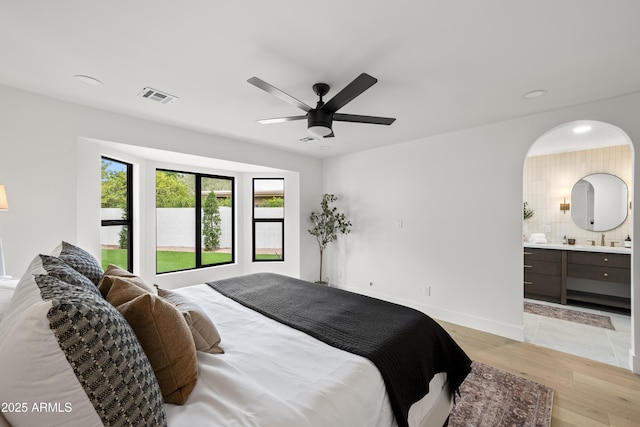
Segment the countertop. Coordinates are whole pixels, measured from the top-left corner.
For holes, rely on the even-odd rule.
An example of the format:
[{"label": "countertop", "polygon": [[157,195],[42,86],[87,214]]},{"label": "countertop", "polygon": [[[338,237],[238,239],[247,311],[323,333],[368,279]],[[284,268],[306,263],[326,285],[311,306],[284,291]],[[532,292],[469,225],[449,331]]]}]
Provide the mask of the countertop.
[{"label": "countertop", "polygon": [[579,245],[557,244],[548,243],[546,244],[538,244],[523,242],[524,247],[546,249],[566,250],[571,251],[602,252],[600,253],[614,253],[631,254],[631,248],[619,247],[603,246]]}]

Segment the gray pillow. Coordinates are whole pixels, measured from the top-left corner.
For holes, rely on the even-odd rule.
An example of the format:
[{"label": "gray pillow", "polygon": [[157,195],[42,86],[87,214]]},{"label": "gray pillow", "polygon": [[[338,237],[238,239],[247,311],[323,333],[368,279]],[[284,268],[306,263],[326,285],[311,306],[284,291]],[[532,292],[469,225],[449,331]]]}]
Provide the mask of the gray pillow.
[{"label": "gray pillow", "polygon": [[89,253],[83,249],[63,241],[51,254],[61,259],[77,271],[89,279],[96,287],[104,272],[100,263]]}]

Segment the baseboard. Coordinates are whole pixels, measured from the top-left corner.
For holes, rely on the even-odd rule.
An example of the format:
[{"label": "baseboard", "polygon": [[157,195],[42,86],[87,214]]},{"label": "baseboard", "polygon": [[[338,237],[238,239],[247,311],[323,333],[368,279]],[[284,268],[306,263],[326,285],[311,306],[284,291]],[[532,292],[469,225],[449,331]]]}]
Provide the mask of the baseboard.
[{"label": "baseboard", "polygon": [[633,373],[640,375],[640,356],[634,354],[633,349],[630,349],[629,352],[631,369]]},{"label": "baseboard", "polygon": [[345,286],[335,286],[343,289],[402,305],[413,308],[427,314],[434,319],[444,321],[497,335],[518,341],[524,341],[524,324],[517,326],[503,323],[450,310],[446,310],[433,306],[418,303],[389,295],[371,291],[367,289],[356,288]]}]

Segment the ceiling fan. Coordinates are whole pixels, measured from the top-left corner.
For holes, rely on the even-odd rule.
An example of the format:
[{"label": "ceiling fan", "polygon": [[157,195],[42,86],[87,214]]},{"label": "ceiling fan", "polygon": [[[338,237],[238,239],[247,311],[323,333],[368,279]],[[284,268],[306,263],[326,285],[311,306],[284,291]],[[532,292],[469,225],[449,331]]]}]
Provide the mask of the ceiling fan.
[{"label": "ceiling fan", "polygon": [[395,118],[369,116],[337,113],[337,111],[376,83],[377,79],[363,72],[325,104],[323,97],[329,92],[330,86],[324,83],[315,83],[312,88],[319,98],[315,109],[256,77],[252,77],[246,81],[251,84],[306,112],[304,115],[258,120],[259,123],[266,124],[307,119],[309,134],[317,138],[333,137],[332,122],[337,121],[389,125],[394,122]]}]

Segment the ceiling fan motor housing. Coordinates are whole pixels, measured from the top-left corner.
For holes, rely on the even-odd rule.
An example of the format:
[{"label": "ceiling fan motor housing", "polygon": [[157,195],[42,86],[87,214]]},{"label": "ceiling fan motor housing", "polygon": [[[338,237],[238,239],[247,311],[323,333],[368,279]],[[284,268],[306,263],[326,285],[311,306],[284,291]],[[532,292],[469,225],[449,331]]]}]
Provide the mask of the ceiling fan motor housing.
[{"label": "ceiling fan motor housing", "polygon": [[308,112],[308,127],[320,126],[325,127],[331,129],[332,123],[333,113],[320,109],[313,109]]}]

